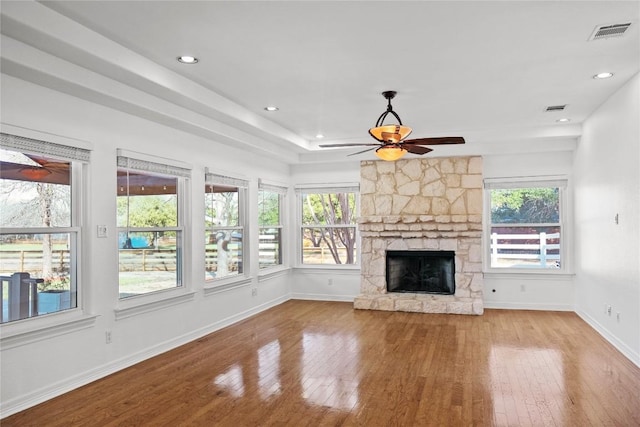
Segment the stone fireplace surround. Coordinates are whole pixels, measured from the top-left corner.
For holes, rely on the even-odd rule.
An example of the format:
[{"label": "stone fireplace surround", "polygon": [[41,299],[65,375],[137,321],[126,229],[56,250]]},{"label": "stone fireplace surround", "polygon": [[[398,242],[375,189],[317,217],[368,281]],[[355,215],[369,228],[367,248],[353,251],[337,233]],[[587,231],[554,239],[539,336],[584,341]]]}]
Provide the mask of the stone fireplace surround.
[{"label": "stone fireplace surround", "polygon": [[[482,233],[482,157],[450,157],[402,160],[394,162],[376,161],[361,161],[359,230],[361,237],[361,294],[354,299],[354,308],[361,309],[431,313],[471,314],[478,315],[483,314]],[[385,279],[385,258],[387,250],[440,250],[455,251],[455,295],[397,293],[387,293]]]}]

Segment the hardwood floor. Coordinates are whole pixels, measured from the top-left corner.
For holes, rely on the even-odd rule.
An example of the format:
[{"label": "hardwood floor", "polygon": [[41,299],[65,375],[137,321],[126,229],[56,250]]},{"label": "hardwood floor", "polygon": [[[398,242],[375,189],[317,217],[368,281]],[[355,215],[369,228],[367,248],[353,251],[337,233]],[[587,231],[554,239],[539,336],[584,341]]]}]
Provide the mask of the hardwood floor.
[{"label": "hardwood floor", "polygon": [[525,311],[487,310],[483,316],[442,315],[353,310],[351,303],[290,301],[261,314],[3,420],[2,426],[391,426],[459,426],[463,425],[510,426],[640,426],[640,369],[627,360],[574,313]]}]

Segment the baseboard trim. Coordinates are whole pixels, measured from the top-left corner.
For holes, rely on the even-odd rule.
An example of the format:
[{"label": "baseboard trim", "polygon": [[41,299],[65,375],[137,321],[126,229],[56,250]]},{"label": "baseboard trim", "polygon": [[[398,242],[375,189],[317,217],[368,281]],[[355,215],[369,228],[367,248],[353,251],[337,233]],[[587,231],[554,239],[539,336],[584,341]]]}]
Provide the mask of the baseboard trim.
[{"label": "baseboard trim", "polygon": [[550,304],[528,303],[494,302],[484,300],[484,309],[501,309],[524,310],[556,311],[574,311],[575,309],[572,305],[566,304]]},{"label": "baseboard trim", "polygon": [[636,352],[620,340],[605,327],[584,311],[580,310],[575,310],[576,314],[586,322],[590,326],[634,364],[640,368],[640,353]]},{"label": "baseboard trim", "polygon": [[347,302],[353,302],[355,297],[351,295],[340,295],[320,294],[298,293],[291,293],[291,299],[300,300],[328,301]]},{"label": "baseboard trim", "polygon": [[250,317],[261,312],[281,304],[290,299],[287,294],[247,310],[228,317],[196,330],[156,345],[143,351],[113,361],[70,378],[39,389],[4,403],[0,409],[0,419],[4,418],[83,386],[158,355],[193,341],[211,333]]}]

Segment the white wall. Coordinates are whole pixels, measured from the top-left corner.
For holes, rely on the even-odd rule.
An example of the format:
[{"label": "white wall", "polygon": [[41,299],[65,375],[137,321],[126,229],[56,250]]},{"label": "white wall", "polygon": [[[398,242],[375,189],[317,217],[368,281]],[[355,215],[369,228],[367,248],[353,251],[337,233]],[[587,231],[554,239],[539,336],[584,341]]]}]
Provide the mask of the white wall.
[{"label": "white wall", "polygon": [[[640,85],[640,76],[636,75],[587,119],[574,159],[576,238],[576,307],[579,314],[636,363],[640,365],[640,155]],[[612,306],[611,315],[607,314],[606,305]],[[619,224],[613,219],[619,214]]]},{"label": "white wall", "polygon": [[[255,190],[258,178],[285,183],[289,181],[289,166],[272,160],[268,162],[249,153],[240,151],[167,127],[23,81],[2,74],[1,85],[2,122],[89,142],[93,147],[88,178],[88,222],[85,229],[83,253],[83,305],[87,313],[99,316],[88,328],[33,342],[6,345],[7,326],[3,325],[3,337],[1,373],[1,408],[3,417],[107,374],[191,340],[286,300],[290,295],[288,270],[262,279],[256,278],[257,268],[252,268],[253,278],[237,288],[215,293],[204,293],[204,248],[200,236],[204,236],[203,206],[204,167],[248,178]],[[120,148],[176,160],[193,166],[190,189],[192,209],[188,209],[187,220],[192,223],[191,255],[185,272],[187,293],[183,302],[116,321],[115,310],[121,304],[118,300],[118,266],[116,220],[116,152]],[[109,237],[97,239],[94,231],[98,224],[107,224]],[[250,201],[250,212],[257,212],[257,196]],[[106,344],[105,333],[108,329],[112,334],[112,344]],[[258,287],[258,296],[252,296],[251,287]],[[256,234],[257,224],[252,224],[251,228]]]}]

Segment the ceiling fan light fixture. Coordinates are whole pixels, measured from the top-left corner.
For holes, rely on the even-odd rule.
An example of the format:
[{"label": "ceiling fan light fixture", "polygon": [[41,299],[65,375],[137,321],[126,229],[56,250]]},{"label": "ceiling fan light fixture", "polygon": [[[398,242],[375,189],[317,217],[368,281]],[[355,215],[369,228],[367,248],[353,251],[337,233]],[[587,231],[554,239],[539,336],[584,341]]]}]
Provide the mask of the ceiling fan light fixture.
[{"label": "ceiling fan light fixture", "polygon": [[406,138],[412,131],[411,127],[400,125],[382,125],[370,129],[369,134],[375,139],[381,142],[394,144],[399,142]]},{"label": "ceiling fan light fixture", "polygon": [[397,145],[393,144],[391,145],[386,145],[379,148],[375,151],[376,156],[382,160],[387,161],[395,161],[403,157],[408,151]]},{"label": "ceiling fan light fixture", "polygon": [[[396,91],[385,91],[382,94],[388,102],[386,111],[381,114],[376,122],[375,126],[369,130],[369,134],[378,141],[387,144],[397,144],[408,136],[412,131],[411,127],[404,126],[398,114],[392,108],[391,101],[397,93]],[[391,114],[397,120],[397,124],[384,124],[385,119]]]}]

